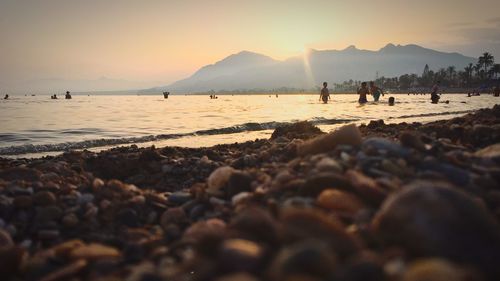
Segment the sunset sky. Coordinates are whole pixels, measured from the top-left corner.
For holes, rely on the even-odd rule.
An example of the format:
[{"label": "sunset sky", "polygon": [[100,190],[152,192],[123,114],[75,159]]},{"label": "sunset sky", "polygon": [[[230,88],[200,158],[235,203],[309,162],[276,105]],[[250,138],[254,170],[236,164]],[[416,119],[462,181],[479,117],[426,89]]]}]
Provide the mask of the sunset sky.
[{"label": "sunset sky", "polygon": [[129,0],[0,0],[0,89],[26,89],[34,81],[42,79],[92,80],[103,77],[133,81],[130,85],[141,87],[161,86],[188,76],[202,66],[243,50],[248,50],[265,54],[277,59],[281,59],[300,54],[305,48],[326,49],[342,49],[352,44],[363,49],[377,50],[390,42],[398,44],[412,43],[439,50],[457,52],[476,57],[483,51],[490,51],[500,62],[500,0],[450,0],[436,1],[422,0],[336,1],[332,0],[284,1],[255,0],[251,1],[225,0],[201,1],[179,0],[149,0],[145,1]]}]

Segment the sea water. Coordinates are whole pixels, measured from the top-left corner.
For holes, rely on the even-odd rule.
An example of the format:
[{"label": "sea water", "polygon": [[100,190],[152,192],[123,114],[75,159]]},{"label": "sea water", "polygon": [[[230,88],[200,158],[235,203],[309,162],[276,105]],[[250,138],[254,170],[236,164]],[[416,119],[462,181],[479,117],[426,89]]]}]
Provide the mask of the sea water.
[{"label": "sea water", "polygon": [[356,94],[332,95],[332,99],[327,105],[319,101],[319,95],[226,95],[219,95],[217,99],[211,99],[205,95],[172,95],[166,100],[161,94],[153,95],[75,95],[69,100],[65,100],[63,95],[60,99],[52,100],[48,95],[26,96],[12,96],[7,100],[0,100],[0,157],[37,157],[75,149],[88,149],[96,151],[116,146],[135,144],[142,146],[177,146],[194,147],[211,146],[216,144],[240,142],[260,138],[268,138],[277,125],[306,120],[310,121],[326,132],[348,123],[367,123],[371,120],[383,119],[386,123],[405,122],[424,122],[455,117],[482,108],[488,108],[499,102],[500,98],[489,95],[467,97],[463,94],[443,94],[441,101],[449,100],[449,103],[430,104],[430,95],[393,95],[396,99],[396,106],[387,106],[388,94],[377,103],[371,102],[362,106],[358,104]]}]

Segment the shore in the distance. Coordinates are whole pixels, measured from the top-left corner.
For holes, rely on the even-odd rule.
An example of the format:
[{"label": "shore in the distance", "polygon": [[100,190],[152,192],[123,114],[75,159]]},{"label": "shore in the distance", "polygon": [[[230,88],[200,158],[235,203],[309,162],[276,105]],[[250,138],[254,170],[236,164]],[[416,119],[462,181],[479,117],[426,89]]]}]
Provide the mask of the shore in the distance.
[{"label": "shore in the distance", "polygon": [[500,274],[497,262],[500,258],[500,105],[461,117],[428,123],[405,123],[385,125],[381,120],[359,126],[349,125],[327,135],[305,121],[276,129],[272,138],[207,148],[152,148],[124,147],[96,153],[86,151],[66,153],[60,156],[28,160],[0,159],[0,275],[9,280],[207,280],[433,280],[430,276],[444,280],[497,280]]}]

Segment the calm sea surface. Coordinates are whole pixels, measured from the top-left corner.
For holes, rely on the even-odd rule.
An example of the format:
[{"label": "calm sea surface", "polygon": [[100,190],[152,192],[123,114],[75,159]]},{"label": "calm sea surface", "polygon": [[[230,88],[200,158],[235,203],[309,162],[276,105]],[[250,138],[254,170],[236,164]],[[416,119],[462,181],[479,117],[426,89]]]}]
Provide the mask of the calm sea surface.
[{"label": "calm sea surface", "polygon": [[96,150],[135,143],[141,146],[155,145],[160,146],[168,145],[193,147],[210,146],[215,144],[239,142],[258,138],[269,137],[275,127],[284,123],[305,120],[310,120],[326,132],[347,123],[366,123],[371,120],[382,119],[387,123],[396,122],[430,121],[455,117],[480,108],[491,107],[500,101],[500,99],[489,95],[469,98],[462,94],[446,94],[442,96],[441,101],[449,100],[449,104],[431,104],[429,95],[403,95],[396,95],[396,105],[391,107],[387,105],[388,94],[378,103],[370,103],[360,107],[356,95],[333,95],[331,103],[325,104],[319,103],[317,95],[282,95],[278,97],[265,95],[249,95],[241,96],[221,95],[216,99],[211,99],[207,96],[171,96],[165,100],[161,95],[151,96],[123,95],[74,95],[72,100],[61,99],[51,100],[48,95],[26,96],[13,96],[8,100],[0,100],[0,156],[21,157],[35,157],[52,154],[71,149],[87,149]]}]

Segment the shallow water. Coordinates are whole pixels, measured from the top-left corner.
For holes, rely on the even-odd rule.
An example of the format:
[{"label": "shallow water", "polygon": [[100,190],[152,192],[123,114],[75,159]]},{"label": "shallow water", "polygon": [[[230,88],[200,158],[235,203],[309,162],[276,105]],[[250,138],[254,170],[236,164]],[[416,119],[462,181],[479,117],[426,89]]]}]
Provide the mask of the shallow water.
[{"label": "shallow water", "polygon": [[441,100],[449,100],[451,103],[429,104],[430,95],[396,95],[396,105],[391,107],[387,105],[388,94],[378,103],[370,103],[360,107],[356,95],[333,95],[331,103],[325,104],[319,103],[317,95],[282,95],[278,97],[265,95],[222,95],[213,100],[206,96],[172,96],[165,100],[161,95],[151,96],[123,95],[74,95],[72,100],[59,99],[53,101],[47,96],[13,96],[8,100],[0,100],[0,156],[32,157],[56,153],[70,149],[86,149],[98,150],[124,144],[136,143],[142,146],[154,144],[158,146],[169,145],[194,147],[209,146],[220,143],[231,143],[269,136],[274,128],[280,124],[302,120],[312,121],[322,129],[328,131],[346,123],[365,123],[377,119],[383,119],[387,122],[408,122],[419,121],[424,122],[455,117],[480,108],[491,107],[500,100],[490,95],[469,98],[461,94],[451,94],[443,95]]}]

